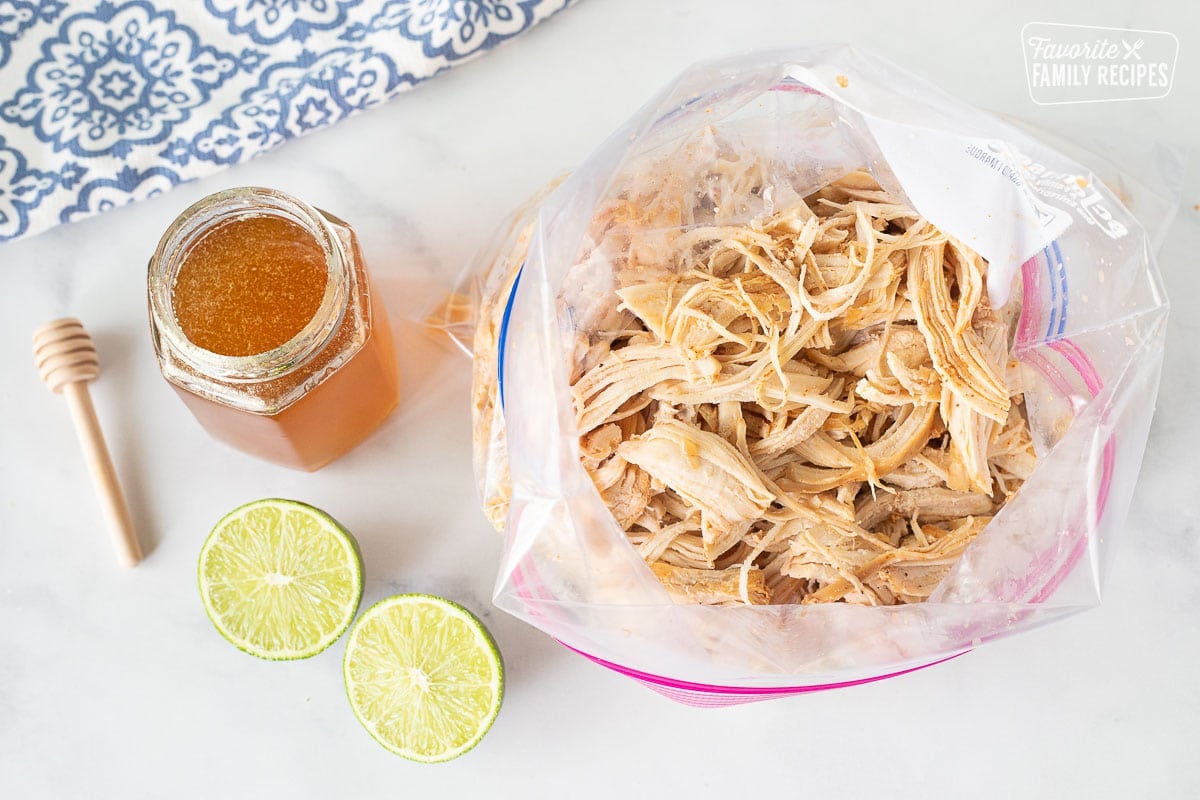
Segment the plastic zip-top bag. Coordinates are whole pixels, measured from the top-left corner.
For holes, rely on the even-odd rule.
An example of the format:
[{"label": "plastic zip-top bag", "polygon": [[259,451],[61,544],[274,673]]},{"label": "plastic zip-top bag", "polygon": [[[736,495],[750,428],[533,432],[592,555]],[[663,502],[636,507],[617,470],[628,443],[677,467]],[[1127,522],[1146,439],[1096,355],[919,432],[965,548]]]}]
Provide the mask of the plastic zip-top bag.
[{"label": "plastic zip-top bag", "polygon": [[[951,658],[985,642],[1097,605],[1138,472],[1158,387],[1167,305],[1144,227],[1093,173],[1012,125],[964,104],[881,59],[844,45],[745,56],[690,68],[568,176],[516,214],[472,273],[476,467],[488,517],[504,533],[495,604],[581,653],[681,701],[715,706],[879,679]],[[692,349],[677,366],[661,367],[656,354],[683,341]],[[717,397],[704,392],[732,372],[750,377]],[[613,383],[579,388],[600,362]],[[907,362],[899,347],[904,339],[925,359]],[[802,363],[787,346],[809,334]],[[614,440],[597,456],[597,430]],[[915,445],[891,442],[910,428]],[[944,509],[914,498],[949,498]],[[737,354],[755,351],[754,371]],[[933,252],[946,261],[916,264]],[[937,315],[950,327],[930,332]]]}]

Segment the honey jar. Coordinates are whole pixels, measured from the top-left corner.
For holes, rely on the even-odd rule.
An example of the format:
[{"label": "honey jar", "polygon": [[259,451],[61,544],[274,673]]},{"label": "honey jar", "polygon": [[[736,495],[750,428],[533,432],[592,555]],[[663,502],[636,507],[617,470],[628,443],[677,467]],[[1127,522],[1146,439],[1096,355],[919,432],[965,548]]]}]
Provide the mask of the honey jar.
[{"label": "honey jar", "polygon": [[187,208],[166,230],[148,266],[148,293],[151,335],[162,373],[210,435],[250,454],[286,466],[312,471],[346,453],[378,427],[398,403],[398,380],[392,336],[384,308],[372,286],[356,234],[346,222],[283,193],[268,188],[246,187],[217,192]]}]

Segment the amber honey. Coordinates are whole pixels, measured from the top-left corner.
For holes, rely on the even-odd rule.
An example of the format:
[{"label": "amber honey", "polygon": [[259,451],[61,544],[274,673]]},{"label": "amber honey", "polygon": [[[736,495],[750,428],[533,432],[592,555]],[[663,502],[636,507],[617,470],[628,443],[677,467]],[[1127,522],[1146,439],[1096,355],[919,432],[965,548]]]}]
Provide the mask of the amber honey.
[{"label": "amber honey", "polygon": [[316,469],[348,451],[373,431],[397,405],[398,383],[392,338],[385,312],[372,287],[355,234],[343,221],[267,189],[237,189],[211,196],[184,213],[164,236],[150,269],[151,326],[164,375],[210,434],[242,450],[277,463],[308,470]]},{"label": "amber honey", "polygon": [[200,238],[183,260],[171,291],[171,302],[175,317],[188,340],[210,352],[228,356],[249,356],[274,350],[298,335],[318,311],[327,285],[326,255],[314,237],[291,220],[277,217],[249,217],[223,222]]}]

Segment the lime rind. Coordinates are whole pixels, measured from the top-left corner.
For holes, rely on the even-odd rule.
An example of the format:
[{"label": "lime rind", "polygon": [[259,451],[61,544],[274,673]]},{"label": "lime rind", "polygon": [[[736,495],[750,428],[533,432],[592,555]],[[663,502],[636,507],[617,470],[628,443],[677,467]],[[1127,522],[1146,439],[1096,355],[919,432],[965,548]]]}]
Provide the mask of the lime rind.
[{"label": "lime rind", "polygon": [[[499,714],[504,692],[504,666],[498,646],[482,622],[462,606],[440,597],[424,594],[395,595],[375,603],[356,620],[349,634],[342,666],[347,695],[354,715],[376,742],[392,753],[417,762],[432,763],[447,762],[473,749],[484,738]],[[451,675],[442,667],[453,667],[486,673],[486,680],[475,683],[455,683],[451,690],[464,690],[456,697],[440,696],[444,704],[425,713],[426,722],[444,723],[458,711],[461,722],[465,712],[481,712],[468,715],[469,730],[455,742],[438,750],[429,741],[438,737],[415,720],[425,708],[408,693],[408,698],[396,696],[406,693],[400,671],[415,666],[418,661],[423,674],[433,672],[444,690]],[[441,615],[443,628],[434,634],[459,629],[459,645],[471,645],[452,651],[454,663],[432,664],[428,643],[411,641],[383,618],[393,609],[427,604],[434,616]],[[393,726],[408,722],[410,740],[426,740],[408,744],[399,741]],[[471,702],[461,694],[484,689],[486,706]],[[376,657],[373,665],[355,664],[358,659]],[[381,697],[381,684],[387,683],[394,691]],[[385,641],[365,642],[365,637],[376,634]],[[428,631],[416,631],[422,638]],[[364,681],[355,673],[363,672]],[[376,652],[364,655],[372,647]]]},{"label": "lime rind", "polygon": [[[202,547],[198,561],[198,581],[201,597],[208,617],[221,636],[243,652],[266,660],[283,661],[309,658],[327,649],[344,633],[353,621],[362,597],[365,567],[355,538],[327,512],[302,502],[277,498],[267,498],[246,503],[225,515],[213,528]],[[272,558],[282,550],[278,536],[281,532],[255,531],[267,541],[254,542],[253,553],[240,552],[237,543],[225,542],[223,536],[235,521],[259,510],[272,510],[279,513],[281,521],[290,514],[316,523],[316,529],[305,531],[311,545],[315,535],[317,544],[326,546],[326,555],[331,542],[336,544],[332,552],[341,551],[340,563],[327,569],[309,572],[306,577],[337,569],[347,572],[349,582],[338,605],[343,611],[335,623],[297,646],[267,648],[256,644],[241,632],[233,629],[215,599],[219,587],[229,591],[237,583],[242,590],[253,578],[244,578],[239,581],[213,581],[211,574],[215,566],[209,563],[219,554],[223,560],[242,563],[225,565],[246,568],[248,562]],[[292,552],[288,566],[295,567],[310,553]],[[250,596],[271,590],[264,585],[251,585]],[[283,611],[279,604],[274,604],[273,612]]]}]

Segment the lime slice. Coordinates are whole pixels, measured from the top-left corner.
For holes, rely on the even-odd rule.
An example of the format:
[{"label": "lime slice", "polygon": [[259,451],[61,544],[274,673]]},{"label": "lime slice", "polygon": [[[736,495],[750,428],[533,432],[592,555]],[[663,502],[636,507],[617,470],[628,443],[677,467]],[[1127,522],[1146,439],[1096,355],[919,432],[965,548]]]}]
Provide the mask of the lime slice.
[{"label": "lime slice", "polygon": [[470,750],[483,738],[499,712],[503,694],[503,666],[498,649],[486,629],[470,612],[447,600],[427,595],[407,594],[384,599],[365,612],[349,633],[343,667],[346,687],[352,710],[369,733],[388,750],[417,762],[448,761]]},{"label": "lime slice", "polygon": [[203,545],[199,560],[199,586],[206,612],[219,632],[241,650],[268,660],[290,660],[310,657],[327,648],[345,631],[354,617],[362,595],[363,569],[357,545],[352,536],[325,512],[303,503],[279,499],[263,499],[238,507],[218,522]]}]

